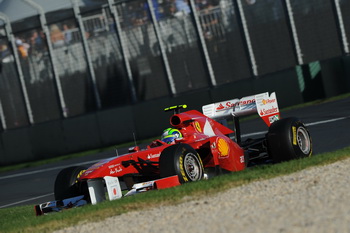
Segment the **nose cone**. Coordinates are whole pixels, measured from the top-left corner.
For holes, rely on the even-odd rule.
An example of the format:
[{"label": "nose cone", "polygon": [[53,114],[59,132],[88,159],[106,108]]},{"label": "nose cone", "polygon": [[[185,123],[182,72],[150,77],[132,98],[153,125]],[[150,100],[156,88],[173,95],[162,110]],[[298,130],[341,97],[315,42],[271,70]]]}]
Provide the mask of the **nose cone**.
[{"label": "nose cone", "polygon": [[105,176],[110,176],[111,174],[111,161],[115,160],[116,158],[117,157],[113,157],[113,158],[102,160],[88,168],[81,176],[80,179],[90,179],[101,178]]}]

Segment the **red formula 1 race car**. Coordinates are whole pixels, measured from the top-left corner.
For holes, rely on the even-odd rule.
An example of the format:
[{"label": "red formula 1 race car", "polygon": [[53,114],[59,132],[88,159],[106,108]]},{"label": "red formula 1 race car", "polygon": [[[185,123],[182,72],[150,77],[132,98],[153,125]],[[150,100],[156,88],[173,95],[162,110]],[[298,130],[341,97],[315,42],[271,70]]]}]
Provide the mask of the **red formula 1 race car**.
[{"label": "red formula 1 race car", "polygon": [[[160,140],[156,140],[143,149],[136,146],[129,149],[129,153],[101,161],[88,168],[80,167],[70,167],[63,170],[58,174],[55,182],[54,193],[56,201],[35,205],[36,214],[40,215],[68,208],[84,205],[88,203],[95,204],[105,200],[107,195],[110,201],[129,195],[154,189],[161,189],[175,186],[185,183],[209,178],[227,172],[241,171],[252,164],[256,164],[260,161],[269,161],[278,162],[310,156],[312,152],[312,143],[310,135],[304,124],[296,118],[289,118],[281,119],[275,94],[262,93],[255,95],[202,106],[203,113],[195,110],[180,112],[184,105],[177,106],[166,109],[174,112],[170,119],[171,128],[165,130]],[[268,126],[268,131],[264,137],[256,139],[241,141],[239,117],[257,113]],[[227,119],[233,119],[233,127],[227,127]]]}]

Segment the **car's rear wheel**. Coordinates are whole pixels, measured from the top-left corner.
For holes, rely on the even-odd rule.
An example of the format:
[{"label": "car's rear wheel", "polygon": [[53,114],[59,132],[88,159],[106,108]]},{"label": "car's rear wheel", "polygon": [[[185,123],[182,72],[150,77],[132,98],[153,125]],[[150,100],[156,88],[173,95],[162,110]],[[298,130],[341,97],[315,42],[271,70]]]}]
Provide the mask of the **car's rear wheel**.
[{"label": "car's rear wheel", "polygon": [[78,183],[78,179],[81,175],[86,169],[85,167],[77,166],[72,166],[74,167],[69,167],[64,169],[60,171],[56,178],[54,186],[54,192],[55,200],[61,200],[81,195],[85,195],[87,190],[86,184]]},{"label": "car's rear wheel", "polygon": [[162,151],[159,162],[160,172],[161,178],[176,175],[180,178],[179,179],[180,183],[184,183],[199,180],[203,178],[204,172],[203,165],[200,157],[196,150],[193,149],[190,145],[186,144],[178,144],[168,147]]},{"label": "car's rear wheel", "polygon": [[299,158],[307,157],[311,156],[312,152],[312,140],[309,132],[306,126],[298,119],[293,117],[294,118],[287,118],[279,120],[273,123],[270,127],[267,135],[268,149],[269,154],[273,160],[273,161],[278,162],[286,161]]}]

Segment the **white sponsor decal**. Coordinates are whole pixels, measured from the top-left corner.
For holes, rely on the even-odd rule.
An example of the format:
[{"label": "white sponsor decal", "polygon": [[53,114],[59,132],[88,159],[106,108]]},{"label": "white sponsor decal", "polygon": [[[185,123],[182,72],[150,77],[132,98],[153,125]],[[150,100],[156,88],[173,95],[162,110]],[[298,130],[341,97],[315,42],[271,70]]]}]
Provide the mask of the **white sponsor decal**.
[{"label": "white sponsor decal", "polygon": [[232,108],[239,107],[241,111],[242,110],[250,109],[255,107],[255,100],[254,96],[247,96],[249,97],[244,97],[241,99],[235,99],[222,102],[216,103],[215,107],[215,111],[218,112],[227,110]]},{"label": "white sponsor decal", "polygon": [[224,111],[228,109],[230,109],[234,107],[239,103],[239,100],[237,99],[233,99],[235,100],[232,100],[221,102],[215,104],[215,108],[216,112]]},{"label": "white sponsor decal", "polygon": [[240,162],[243,163],[244,163],[245,159],[244,160],[244,156],[240,156]]},{"label": "white sponsor decal", "polygon": [[122,197],[121,187],[120,186],[119,179],[116,177],[111,177],[108,176],[104,177],[109,198],[109,200],[113,200],[118,199]]},{"label": "white sponsor decal", "polygon": [[148,154],[147,159],[157,158],[160,157],[160,153],[156,154]]},{"label": "white sponsor decal", "polygon": [[275,113],[279,113],[279,111],[276,97],[275,93],[271,93],[270,97],[267,92],[257,95],[256,96],[256,102],[258,113],[261,117],[263,116],[277,114]]},{"label": "white sponsor decal", "polygon": [[270,117],[269,116],[269,121],[272,125],[272,123],[279,120],[279,115],[274,115]]},{"label": "white sponsor decal", "polygon": [[240,110],[243,110],[252,109],[256,107],[256,103],[255,96],[246,96],[248,97],[243,97],[239,102]]},{"label": "white sponsor decal", "polygon": [[110,169],[114,168],[121,165],[120,164],[120,163],[116,164],[114,164],[107,167]]},{"label": "white sponsor decal", "polygon": [[264,109],[264,108],[259,112],[260,116],[270,115],[278,112],[278,108],[273,107],[270,109]]},{"label": "white sponsor decal", "polygon": [[112,175],[118,173],[122,171],[122,168],[121,167],[117,167],[117,168],[110,169],[110,174]]}]

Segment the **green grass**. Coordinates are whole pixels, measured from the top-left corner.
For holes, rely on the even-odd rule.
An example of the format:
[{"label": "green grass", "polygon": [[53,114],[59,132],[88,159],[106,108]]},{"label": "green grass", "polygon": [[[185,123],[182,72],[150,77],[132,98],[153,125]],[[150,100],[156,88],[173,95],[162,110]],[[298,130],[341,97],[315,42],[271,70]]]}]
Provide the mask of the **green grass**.
[{"label": "green grass", "polygon": [[268,179],[275,177],[292,173],[311,167],[329,164],[350,157],[350,147],[348,147],[334,152],[321,154],[309,158],[301,159],[273,165],[268,165],[260,166],[242,171],[220,176],[207,180],[195,182],[172,188],[144,193],[114,201],[107,201],[94,206],[90,205],[44,216],[36,217],[34,211],[33,206],[28,206],[0,209],[0,232],[49,232],[79,223],[102,220],[108,217],[118,215],[133,210],[141,210],[147,208],[156,207],[162,205],[173,205],[187,200],[199,198],[205,195],[211,195],[230,188],[237,187],[250,182]]}]

